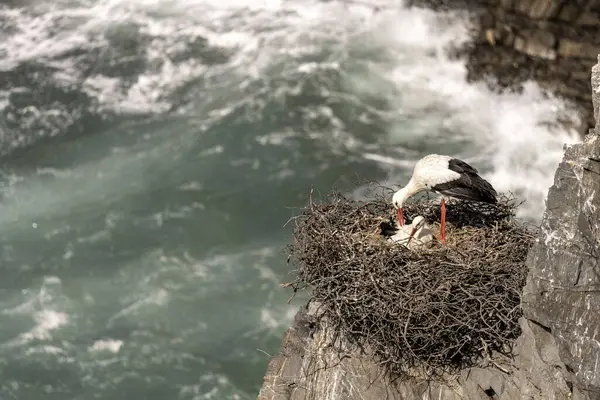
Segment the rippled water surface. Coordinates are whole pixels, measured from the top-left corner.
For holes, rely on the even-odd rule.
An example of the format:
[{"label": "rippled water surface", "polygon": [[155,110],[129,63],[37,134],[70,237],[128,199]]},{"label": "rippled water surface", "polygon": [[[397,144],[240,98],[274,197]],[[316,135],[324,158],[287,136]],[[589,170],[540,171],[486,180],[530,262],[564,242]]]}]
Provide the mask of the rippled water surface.
[{"label": "rippled water surface", "polygon": [[357,178],[399,184],[405,182],[416,159],[433,151],[461,157],[476,166],[500,191],[511,190],[526,200],[520,216],[537,221],[564,144],[578,141],[576,133],[552,125],[556,118],[577,118],[559,101],[544,97],[533,83],[521,94],[493,94],[483,85],[467,85],[464,61],[447,59],[444,49],[469,38],[465,17],[404,8],[399,1],[379,1],[378,7],[340,1],[142,0],[51,1],[0,6],[0,150],[3,157],[0,178],[0,393],[1,399],[255,399],[271,352],[277,353],[281,334],[290,323],[302,297],[287,305],[289,293],[278,286],[290,277],[284,249],[292,234],[285,222],[304,205],[311,184],[324,193],[334,186],[358,195]]}]

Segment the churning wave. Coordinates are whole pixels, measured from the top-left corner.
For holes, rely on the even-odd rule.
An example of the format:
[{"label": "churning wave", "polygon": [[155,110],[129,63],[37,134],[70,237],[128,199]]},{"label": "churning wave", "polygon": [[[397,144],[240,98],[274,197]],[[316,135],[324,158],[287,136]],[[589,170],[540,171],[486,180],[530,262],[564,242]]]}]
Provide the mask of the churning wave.
[{"label": "churning wave", "polygon": [[[398,2],[384,1],[368,5],[350,2],[294,1],[269,1],[252,3],[233,1],[67,1],[1,9],[5,38],[0,44],[2,80],[0,99],[4,114],[3,151],[32,142],[38,138],[98,126],[123,115],[177,112],[200,120],[207,128],[234,113],[245,113],[249,119],[268,119],[269,107],[281,106],[296,114],[303,130],[272,132],[267,140],[291,143],[294,135],[309,135],[335,153],[364,158],[387,168],[397,164],[403,172],[424,151],[446,152],[466,158],[480,166],[500,190],[513,190],[528,200],[522,214],[536,219],[564,144],[579,140],[575,132],[551,124],[561,113],[573,120],[577,119],[559,100],[544,97],[536,84],[530,83],[523,94],[493,94],[483,85],[466,84],[464,61],[448,59],[445,50],[468,39],[469,27],[463,14],[437,14],[427,10],[401,8]],[[398,170],[389,172],[399,183],[405,176]]]}]

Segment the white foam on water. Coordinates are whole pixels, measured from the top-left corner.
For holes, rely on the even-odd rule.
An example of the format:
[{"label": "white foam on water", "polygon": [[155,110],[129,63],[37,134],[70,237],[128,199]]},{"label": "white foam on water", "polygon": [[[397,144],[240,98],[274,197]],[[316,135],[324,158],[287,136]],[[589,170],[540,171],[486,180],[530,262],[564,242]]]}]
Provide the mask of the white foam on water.
[{"label": "white foam on water", "polygon": [[225,397],[234,400],[248,400],[253,399],[257,396],[252,396],[244,393],[240,393],[236,391],[234,386],[230,379],[226,375],[211,372],[200,376],[196,384],[179,385],[179,394],[181,398],[191,398],[195,400],[219,400]]},{"label": "white foam on water", "polygon": [[[22,293],[24,300],[20,305],[7,309],[3,309],[0,314],[5,316],[26,315],[31,317],[35,323],[33,327],[27,331],[20,334],[17,337],[2,344],[3,347],[9,347],[25,345],[35,340],[42,341],[52,340],[52,332],[61,328],[70,322],[69,314],[64,309],[64,302],[65,298],[61,291],[61,280],[55,276],[45,276],[40,287],[37,291],[25,289]],[[37,350],[45,351],[43,348]]]},{"label": "white foam on water", "polygon": [[[241,1],[155,1],[102,0],[91,2],[70,2],[65,6],[49,7],[45,4],[34,5],[26,9],[0,10],[0,15],[15,23],[15,31],[0,43],[0,53],[6,54],[0,69],[12,69],[22,61],[34,60],[47,63],[57,68],[56,79],[77,80],[89,94],[100,100],[102,108],[110,108],[119,112],[159,112],[168,110],[170,106],[166,94],[190,81],[201,78],[213,85],[222,85],[220,75],[227,74],[228,80],[235,81],[235,75],[240,77],[239,83],[243,84],[245,78],[256,78],[291,48],[297,48],[297,56],[314,52],[314,42],[322,37],[334,37],[346,31],[372,8],[362,6],[360,14],[355,11],[346,15],[354,18],[345,20],[337,18],[336,11],[348,9],[342,4],[334,2],[328,4],[313,0],[288,2],[276,1],[251,2]],[[119,78],[78,69],[74,58],[55,56],[82,48],[108,49],[107,32],[119,27],[129,31],[133,38],[143,38],[145,53],[150,65],[156,66],[146,71],[131,85],[123,88]],[[173,55],[179,50],[186,50],[190,40],[206,38],[208,45],[218,47],[231,54],[228,62],[220,67],[213,65],[209,67],[196,57],[173,62]],[[315,63],[308,62],[302,69],[318,68]],[[210,95],[204,93],[203,102],[208,102]],[[56,35],[56,27],[60,25],[60,34]]]},{"label": "white foam on water", "polygon": [[15,339],[5,343],[1,346],[8,347],[19,346],[24,345],[34,340],[51,340],[51,332],[58,329],[69,323],[69,317],[66,313],[53,310],[42,310],[32,314],[36,324],[31,330],[22,333]]},{"label": "white foam on water", "polygon": [[[364,94],[375,95],[388,101],[393,108],[386,145],[419,149],[419,143],[427,143],[427,150],[459,156],[481,168],[499,191],[511,190],[529,201],[520,209],[521,216],[538,219],[555,168],[561,156],[563,143],[573,143],[579,140],[575,131],[550,125],[560,113],[567,120],[577,121],[577,116],[564,110],[564,103],[552,98],[544,98],[537,85],[528,83],[523,94],[495,94],[482,85],[467,84],[465,62],[447,59],[445,48],[469,39],[467,19],[457,14],[437,14],[429,10],[403,8],[399,1],[379,1],[368,5],[337,1],[323,2],[314,0],[249,2],[238,0],[171,1],[161,0],[103,0],[91,2],[79,1],[52,7],[42,4],[29,9],[12,9],[0,11],[16,23],[16,31],[0,44],[0,52],[5,53],[3,70],[23,61],[50,59],[58,69],[61,78],[78,77],[86,90],[100,101],[102,107],[121,112],[162,112],[170,108],[169,93],[196,79],[203,79],[206,85],[199,107],[206,107],[206,118],[220,119],[237,105],[212,98],[217,91],[224,99],[229,91],[238,104],[250,103],[259,110],[262,104],[255,93],[241,94],[239,90],[255,80],[270,79],[269,68],[280,64],[282,77],[296,73],[311,74],[323,69],[339,70],[350,48],[379,52],[377,58],[368,53],[360,63],[368,66],[369,76],[348,74],[345,78],[358,92],[357,102]],[[108,30],[118,27],[138,27],[133,36],[143,38],[149,65],[156,65],[142,73],[133,84],[125,87],[119,78],[93,73],[81,77],[73,59],[65,58],[57,60],[53,56],[82,47],[106,48]],[[331,120],[332,132],[307,132],[310,138],[322,141],[336,155],[363,150],[365,159],[381,164],[383,168],[400,167],[404,176],[409,165],[422,155],[415,151],[412,157],[378,154],[350,131],[328,106],[306,111],[307,118],[325,118]],[[209,46],[217,46],[230,55],[224,64],[208,66],[196,58],[173,62],[174,50],[185,50],[193,38],[205,38]],[[320,63],[310,59],[324,44],[331,44],[331,56]],[[276,98],[298,88],[288,87],[271,93]],[[267,132],[261,139],[277,145]],[[54,35],[58,21],[62,21],[59,36]],[[469,143],[468,149],[462,150],[455,143]],[[290,179],[289,174],[277,179]]]},{"label": "white foam on water", "polygon": [[91,352],[103,352],[118,353],[124,342],[121,340],[114,340],[110,339],[108,340],[99,340],[95,341],[93,345],[87,349]]},{"label": "white foam on water", "polygon": [[262,325],[266,328],[272,329],[277,328],[280,326],[277,318],[275,318],[270,310],[266,309],[263,308],[261,311],[260,318]]},{"label": "white foam on water", "polygon": [[37,354],[46,354],[61,355],[65,355],[66,353],[64,349],[55,346],[47,345],[42,345],[44,346],[40,346],[28,347],[25,353],[28,355]]},{"label": "white foam on water", "polygon": [[[28,171],[18,178],[11,178],[6,187],[0,188],[4,201],[0,210],[0,230],[12,230],[16,228],[28,230],[41,229],[46,236],[56,232],[56,226],[51,227],[38,223],[38,219],[47,218],[51,216],[58,217],[62,214],[73,214],[87,205],[119,198],[145,189],[148,168],[152,165],[160,165],[164,168],[169,168],[169,161],[174,163],[179,152],[177,147],[162,139],[158,142],[149,140],[130,147],[128,153],[113,152],[106,156],[86,162],[81,162],[73,168],[61,170],[46,168],[40,169],[34,172]],[[79,242],[102,240],[121,218],[121,214],[109,213],[106,217],[106,230],[99,232],[88,238],[80,237]],[[194,133],[176,132],[171,125],[170,138],[184,145]],[[79,143],[83,143],[94,138],[83,138]]]},{"label": "white foam on water", "polygon": [[163,288],[153,289],[150,293],[143,293],[140,299],[140,295],[136,294],[133,296],[137,299],[130,304],[112,316],[108,320],[107,325],[110,326],[118,320],[122,318],[126,318],[132,316],[134,316],[142,310],[149,308],[164,307],[169,300],[169,292]]}]

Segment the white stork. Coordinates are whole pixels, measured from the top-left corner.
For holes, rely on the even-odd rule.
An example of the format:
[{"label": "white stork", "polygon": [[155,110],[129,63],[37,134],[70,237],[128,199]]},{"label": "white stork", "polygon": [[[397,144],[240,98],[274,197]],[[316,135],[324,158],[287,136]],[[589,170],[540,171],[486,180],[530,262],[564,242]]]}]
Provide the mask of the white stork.
[{"label": "white stork", "polygon": [[414,238],[416,242],[416,245],[423,245],[427,246],[430,245],[434,238],[431,231],[427,225],[424,216],[418,216],[413,219],[412,224],[412,228],[408,238],[407,245],[411,245],[411,240]]},{"label": "white stork", "polygon": [[497,193],[491,184],[478,175],[478,171],[464,161],[446,155],[430,154],[419,160],[415,165],[412,176],[407,185],[396,192],[392,198],[392,202],[397,210],[398,222],[400,226],[404,226],[404,221],[402,209],[404,203],[409,197],[426,190],[441,194],[441,209],[440,238],[442,243],[446,243],[445,232],[445,223],[446,215],[445,198],[452,198],[491,203],[497,203]]},{"label": "white stork", "polygon": [[383,232],[384,236],[392,235],[388,237],[392,242],[401,244],[411,249],[420,246],[430,246],[434,238],[433,234],[427,225],[424,216],[416,216],[413,220],[410,226],[400,226],[396,223],[395,225],[384,223]]}]

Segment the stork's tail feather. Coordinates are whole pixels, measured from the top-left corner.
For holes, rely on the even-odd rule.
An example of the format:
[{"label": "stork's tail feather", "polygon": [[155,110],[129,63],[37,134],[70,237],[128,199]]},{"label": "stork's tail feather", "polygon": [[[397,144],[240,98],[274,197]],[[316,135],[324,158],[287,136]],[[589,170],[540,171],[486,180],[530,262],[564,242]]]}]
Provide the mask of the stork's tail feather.
[{"label": "stork's tail feather", "polygon": [[477,179],[473,179],[474,186],[480,194],[480,201],[493,204],[497,203],[497,192],[489,182],[477,175]]}]

